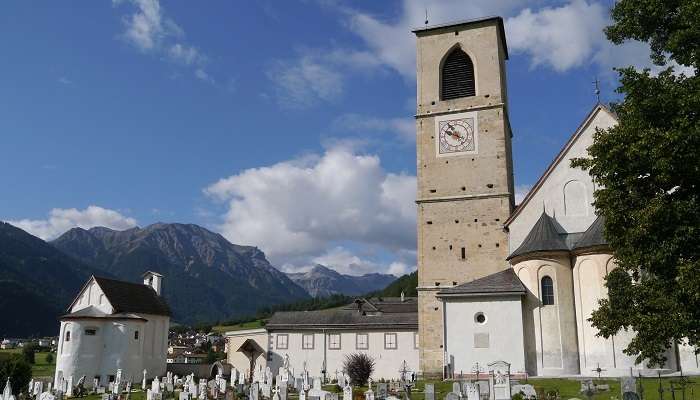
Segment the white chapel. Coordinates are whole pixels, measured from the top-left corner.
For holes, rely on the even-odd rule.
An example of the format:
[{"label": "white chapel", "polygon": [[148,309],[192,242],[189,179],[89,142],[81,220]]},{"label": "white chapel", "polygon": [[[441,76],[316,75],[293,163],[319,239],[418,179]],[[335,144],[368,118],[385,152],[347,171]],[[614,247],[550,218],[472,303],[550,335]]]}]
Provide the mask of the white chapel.
[{"label": "white chapel", "polygon": [[121,369],[123,381],[141,382],[145,369],[149,378],[165,375],[166,369],[166,358],[169,326],[171,313],[167,304],[161,296],[162,274],[148,271],[143,276],[143,284],[133,283],[93,276],[87,281],[70,306],[67,314],[60,318],[60,334],[56,359],[55,387],[59,387],[63,379],[75,385],[85,375],[85,387],[92,387],[94,381],[103,386],[114,381],[117,370]]}]

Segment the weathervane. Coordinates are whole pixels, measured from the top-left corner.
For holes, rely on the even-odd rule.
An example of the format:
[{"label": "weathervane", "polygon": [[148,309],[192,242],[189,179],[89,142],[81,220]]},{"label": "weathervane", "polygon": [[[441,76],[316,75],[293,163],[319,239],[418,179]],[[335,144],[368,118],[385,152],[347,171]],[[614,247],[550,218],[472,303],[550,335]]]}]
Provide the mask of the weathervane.
[{"label": "weathervane", "polygon": [[595,88],[594,92],[596,96],[597,100],[597,103],[600,103],[600,95],[599,80],[595,76],[593,83]]}]

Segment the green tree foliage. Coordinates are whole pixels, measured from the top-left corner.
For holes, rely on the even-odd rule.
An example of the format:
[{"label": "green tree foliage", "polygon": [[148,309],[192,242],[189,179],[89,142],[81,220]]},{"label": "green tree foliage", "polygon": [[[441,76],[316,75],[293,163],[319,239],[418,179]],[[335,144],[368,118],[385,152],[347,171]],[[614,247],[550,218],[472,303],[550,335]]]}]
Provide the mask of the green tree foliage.
[{"label": "green tree foliage", "polygon": [[3,387],[9,376],[12,387],[13,394],[18,395],[20,391],[28,386],[32,376],[32,369],[30,364],[25,360],[23,355],[19,354],[13,354],[9,357],[0,358],[0,382],[2,382]]},{"label": "green tree foliage", "polygon": [[363,353],[352,353],[345,357],[343,368],[349,376],[352,384],[358,386],[364,386],[367,382],[374,370],[375,362],[373,358],[367,354]]},{"label": "green tree foliage", "polygon": [[[651,365],[660,365],[665,359],[662,353],[672,345],[686,339],[691,345],[700,346],[700,195],[700,79],[696,76],[677,76],[667,64],[666,69],[657,75],[631,68],[619,69],[621,102],[612,106],[620,124],[610,129],[597,132],[587,158],[574,160],[572,164],[588,170],[597,186],[594,205],[605,218],[605,235],[614,252],[619,268],[612,270],[606,278],[608,297],[592,315],[591,321],[605,338],[625,329],[634,331],[634,337],[624,353],[636,356],[638,362],[648,358]],[[651,44],[653,60],[660,65],[673,61],[698,69],[700,62],[700,3],[696,0],[619,0],[612,10],[614,24],[606,29],[607,37],[617,44],[629,39],[647,41]]]},{"label": "green tree foliage", "polygon": [[52,364],[54,361],[54,357],[53,353],[48,353],[45,359],[47,364]]},{"label": "green tree foliage", "polygon": [[384,297],[399,297],[402,291],[405,296],[417,296],[417,284],[418,282],[417,271],[412,272],[414,273],[404,275],[399,278],[390,284],[384,289],[374,294],[374,295]]},{"label": "green tree foliage", "polygon": [[23,346],[22,350],[22,354],[25,360],[26,361],[30,364],[35,364],[35,356],[37,349],[35,345],[31,343],[28,343]]}]

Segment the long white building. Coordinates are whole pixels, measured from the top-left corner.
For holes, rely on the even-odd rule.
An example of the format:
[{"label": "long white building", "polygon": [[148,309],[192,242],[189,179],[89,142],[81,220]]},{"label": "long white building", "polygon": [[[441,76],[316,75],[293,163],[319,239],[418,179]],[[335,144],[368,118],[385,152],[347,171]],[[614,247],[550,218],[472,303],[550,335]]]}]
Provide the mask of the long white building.
[{"label": "long white building", "polygon": [[139,284],[92,276],[85,284],[68,309],[68,313],[60,318],[60,336],[57,353],[55,385],[59,385],[61,378],[66,379],[72,377],[74,386],[83,375],[86,386],[91,387],[96,377],[101,386],[113,381],[117,370],[121,368],[123,379],[140,382],[145,368],[149,378],[165,375],[168,332],[170,320],[170,308],[161,296],[162,275],[148,271],[144,276],[144,284]]},{"label": "long white building", "polygon": [[416,298],[359,298],[353,303],[336,309],[312,311],[277,312],[267,322],[264,329],[227,332],[228,362],[249,376],[251,366],[249,354],[253,354],[255,358],[253,369],[269,366],[275,373],[283,365],[284,359],[288,356],[291,368],[297,377],[305,367],[311,376],[335,376],[336,371],[342,371],[345,357],[353,353],[367,353],[375,359],[374,379],[399,379],[399,370],[405,360],[410,371],[418,372],[418,349],[419,345]]}]

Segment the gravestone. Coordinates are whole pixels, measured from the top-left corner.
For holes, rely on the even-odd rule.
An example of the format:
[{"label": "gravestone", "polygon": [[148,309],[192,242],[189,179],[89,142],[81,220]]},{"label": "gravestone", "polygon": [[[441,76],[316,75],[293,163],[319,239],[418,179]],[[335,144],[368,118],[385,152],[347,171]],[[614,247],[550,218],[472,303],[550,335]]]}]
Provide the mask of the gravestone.
[{"label": "gravestone", "polygon": [[2,396],[2,400],[15,400],[15,398],[12,394],[12,390],[10,382],[10,378],[8,377],[4,388]]},{"label": "gravestone", "polygon": [[73,375],[69,376],[67,381],[66,384],[66,397],[72,397],[73,395]]},{"label": "gravestone", "polygon": [[39,396],[43,391],[43,382],[39,381],[35,381],[34,383],[33,394],[35,396]]},{"label": "gravestone", "polygon": [[258,400],[259,396],[259,387],[257,382],[253,382],[250,386],[249,400]]},{"label": "gravestone", "polygon": [[365,400],[375,400],[374,392],[372,391],[371,386],[371,380],[370,383],[370,389],[368,390],[364,393],[365,397]]},{"label": "gravestone", "polygon": [[339,400],[338,398],[338,394],[336,393],[327,393],[326,396],[325,400]]},{"label": "gravestone", "polygon": [[460,393],[450,392],[445,396],[444,400],[459,400],[460,398]]},{"label": "gravestone", "polygon": [[463,385],[465,394],[467,400],[480,400],[480,397],[479,390],[476,384],[472,383],[466,383]]},{"label": "gravestone", "polygon": [[299,392],[298,400],[306,400],[306,393],[302,388]]},{"label": "gravestone", "polygon": [[142,388],[141,386],[142,390],[145,390],[146,388],[147,383],[146,380],[147,375],[147,371],[145,368],[143,371]]},{"label": "gravestone", "polygon": [[435,400],[435,395],[434,384],[425,384],[424,389],[425,400]]},{"label": "gravestone", "polygon": [[288,388],[285,381],[284,383],[280,385],[279,390],[279,400],[287,400],[287,394]]},{"label": "gravestone", "polygon": [[352,387],[348,382],[345,387],[343,389],[343,400],[353,400],[353,394]]},{"label": "gravestone", "polygon": [[388,395],[388,392],[387,383],[378,383],[377,386],[376,398],[379,399],[386,399]]},{"label": "gravestone", "polygon": [[537,400],[537,394],[535,389],[532,385],[528,384],[520,384],[512,386],[512,394],[521,393],[525,399],[530,400]]},{"label": "gravestone", "polygon": [[458,394],[458,395],[461,394],[461,387],[459,382],[453,382],[452,388],[452,392]]},{"label": "gravestone", "polygon": [[490,400],[511,400],[510,373],[510,364],[504,361],[498,361],[488,365],[490,373],[489,374],[489,382]]},{"label": "gravestone", "polygon": [[186,391],[182,391],[179,395],[179,400],[192,400],[192,394]]}]

